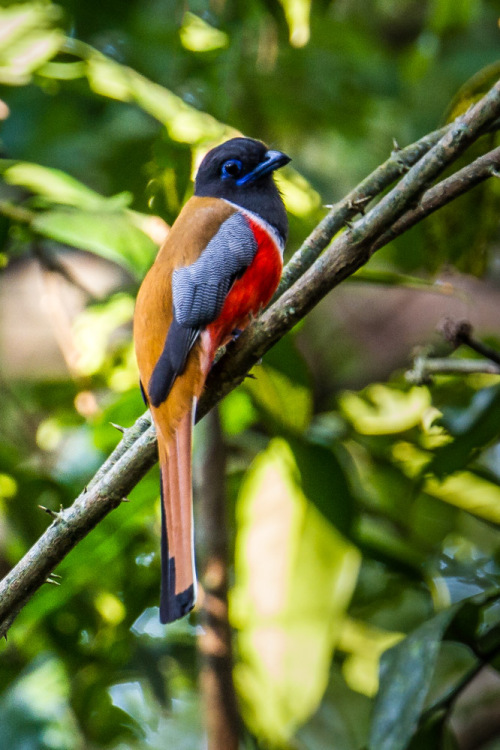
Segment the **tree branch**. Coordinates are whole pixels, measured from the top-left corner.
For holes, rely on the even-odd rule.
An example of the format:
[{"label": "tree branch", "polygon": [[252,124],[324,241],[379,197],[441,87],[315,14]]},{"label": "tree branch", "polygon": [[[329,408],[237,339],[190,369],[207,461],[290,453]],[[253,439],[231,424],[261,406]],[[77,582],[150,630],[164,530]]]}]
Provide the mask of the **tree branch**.
[{"label": "tree branch", "polygon": [[[262,357],[264,353],[298,322],[332,289],[366,263],[375,250],[379,249],[377,233],[383,235],[396,220],[413,209],[418,196],[423,193],[427,184],[453,162],[490,122],[496,119],[500,110],[500,81],[483,98],[462,117],[457,119],[445,133],[403,177],[397,185],[368,213],[351,228],[339,235],[320,256],[321,251],[332,237],[314,230],[298,252],[301,256],[305,248],[320,255],[290,288],[228,347],[228,353],[213,366],[207,382],[207,388],[200,402],[198,412],[201,417],[216,402],[242,381],[246,372]],[[445,191],[432,200],[433,210],[448,202]],[[421,218],[417,212],[407,220],[406,230],[418,222]]]},{"label": "tree branch", "polygon": [[22,559],[0,583],[0,636],[5,635],[10,624],[21,609],[41,585],[45,583],[54,569],[74,546],[112,510],[120,504],[130,490],[145,474],[156,461],[156,439],[153,429],[144,431],[144,425],[147,419],[143,416],[127,433],[117,449],[105,463],[96,476],[70,507],[59,512],[50,526]]},{"label": "tree branch", "polygon": [[462,345],[466,346],[482,356],[487,358],[500,367],[500,352],[477,339],[473,334],[473,326],[469,321],[465,320],[454,321],[450,319],[446,319],[440,327],[440,331],[445,338],[455,349]]},{"label": "tree branch", "polygon": [[374,242],[371,249],[372,253],[379,249],[440,208],[446,203],[450,202],[490,177],[498,177],[497,170],[500,166],[500,147],[489,152],[428,190],[423,195],[418,205],[405,213],[385,232]]},{"label": "tree branch", "polygon": [[[380,247],[380,237],[388,237],[394,224],[406,216],[405,230],[421,220],[423,213],[415,204],[419,197],[421,205],[429,204],[435,210],[451,200],[455,194],[444,182],[434,195],[426,187],[500,116],[500,83],[498,83],[464,115],[443,130],[432,134],[392,156],[390,166],[383,165],[331,211],[306,240],[285,270],[277,301],[246,329],[212,368],[196,414],[199,419],[241,381],[263,354],[300,320],[333,288],[367,262],[373,252]],[[122,441],[71,507],[63,512],[0,584],[0,635],[5,633],[19,610],[45,581],[64,556],[108,513],[120,503],[156,460],[155,434],[147,413],[126,432]],[[406,167],[406,158],[414,163],[397,184],[364,216],[327,246],[346,220],[345,214],[360,212],[368,200],[366,185],[370,187],[370,199],[385,189]],[[461,170],[460,182],[464,192],[477,183],[477,166]],[[495,154],[491,163],[497,165]]]},{"label": "tree branch", "polygon": [[431,381],[433,375],[440,374],[454,374],[463,376],[471,374],[487,374],[500,375],[500,366],[488,360],[482,359],[457,359],[448,357],[442,358],[428,358],[423,356],[415,357],[412,369],[405,373],[405,377],[408,382],[415,384],[423,384]]},{"label": "tree branch", "polygon": [[420,159],[452,127],[448,125],[425,136],[417,142],[402,149],[395,147],[389,159],[377,168],[337,204],[333,205],[328,213],[311,233],[288,263],[283,272],[280,284],[272,301],[276,301],[314,262],[336,234],[352,219],[360,213],[364,214],[368,203],[388,187]]},{"label": "tree branch", "polygon": [[422,355],[415,357],[412,369],[406,372],[405,376],[408,382],[416,384],[432,383],[432,376],[436,374],[455,374],[464,376],[474,373],[500,375],[500,353],[477,339],[473,335],[473,328],[470,322],[466,320],[454,321],[446,318],[437,328],[445,339],[456,349],[461,345],[465,345],[487,359],[460,359],[448,357],[442,358],[429,357]]},{"label": "tree branch", "polygon": [[201,534],[201,577],[203,588],[201,600],[201,621],[203,628],[198,638],[198,646],[202,661],[200,676],[200,682],[205,710],[208,745],[208,750],[238,750],[241,725],[232,675],[233,662],[232,655],[232,637],[228,611],[228,587],[229,549],[226,513],[225,476],[226,459],[218,408],[213,408],[204,423],[207,438],[202,473],[203,490],[198,506]]}]

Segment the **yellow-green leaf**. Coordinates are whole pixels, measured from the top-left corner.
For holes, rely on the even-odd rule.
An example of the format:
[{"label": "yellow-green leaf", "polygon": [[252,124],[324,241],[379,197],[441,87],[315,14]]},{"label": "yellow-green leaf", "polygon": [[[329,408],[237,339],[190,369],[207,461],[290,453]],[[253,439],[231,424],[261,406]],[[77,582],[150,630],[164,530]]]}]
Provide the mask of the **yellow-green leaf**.
[{"label": "yellow-green leaf", "polygon": [[304,385],[292,381],[282,373],[266,364],[262,364],[254,369],[253,374],[255,379],[247,379],[244,386],[250,393],[255,403],[266,412],[277,422],[293,430],[302,431],[308,426],[312,415],[312,397],[310,389]]},{"label": "yellow-green leaf", "polygon": [[32,229],[41,235],[72,246],[87,250],[124,266],[138,277],[142,276],[151,263],[158,249],[153,241],[128,218],[125,212],[97,212],[59,209],[46,211],[37,215],[31,224]]},{"label": "yellow-green leaf", "polygon": [[[128,205],[131,200],[130,194],[124,193],[108,198],[99,194],[68,174],[60,170],[46,167],[37,164],[25,162],[18,162],[9,167],[10,162],[4,162],[5,166],[3,175],[6,182],[26,188],[32,192],[55,203],[76,207],[86,210],[115,210]],[[3,165],[0,161],[0,171]]]},{"label": "yellow-green leaf", "polygon": [[431,406],[431,397],[427,388],[416,386],[405,392],[382,384],[374,384],[365,389],[361,394],[350,392],[344,393],[340,400],[341,410],[352,423],[359,433],[369,435],[392,434],[402,432],[412,428],[421,423],[427,411]]},{"label": "yellow-green leaf", "polygon": [[284,742],[317,708],[327,684],[332,653],[341,631],[341,625],[356,582],[360,558],[358,551],[337,532],[305,497],[298,485],[298,471],[292,454],[285,440],[277,439],[253,463],[238,498],[237,511],[238,529],[235,560],[237,582],[231,597],[231,620],[239,632],[238,643],[240,660],[234,673],[246,720],[255,733],[273,742]]},{"label": "yellow-green leaf", "polygon": [[58,29],[49,28],[60,13],[56,6],[33,3],[34,4],[14,5],[8,8],[0,9],[0,82],[12,85],[23,85],[29,82],[33,72],[56,54],[64,43],[64,34]]}]

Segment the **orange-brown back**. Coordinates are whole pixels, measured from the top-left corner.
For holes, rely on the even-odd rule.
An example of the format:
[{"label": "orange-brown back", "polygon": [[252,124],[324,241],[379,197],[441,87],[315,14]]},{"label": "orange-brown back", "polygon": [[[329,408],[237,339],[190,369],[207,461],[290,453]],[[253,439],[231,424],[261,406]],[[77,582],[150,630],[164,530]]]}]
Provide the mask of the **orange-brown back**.
[{"label": "orange-brown back", "polygon": [[[193,263],[199,256],[224,221],[236,211],[235,207],[218,198],[192,197],[186,204],[173,226],[154,263],[141,285],[137,299],[134,320],[134,334],[136,353],[142,385],[147,397],[149,380],[163,350],[167,333],[172,321],[172,273],[175,268]],[[165,402],[156,408],[151,408],[153,419],[167,444],[183,415],[191,409],[193,396],[197,397],[201,391],[205,375],[202,370],[200,344],[199,340],[194,346],[188,358],[184,372],[177,377]]]}]

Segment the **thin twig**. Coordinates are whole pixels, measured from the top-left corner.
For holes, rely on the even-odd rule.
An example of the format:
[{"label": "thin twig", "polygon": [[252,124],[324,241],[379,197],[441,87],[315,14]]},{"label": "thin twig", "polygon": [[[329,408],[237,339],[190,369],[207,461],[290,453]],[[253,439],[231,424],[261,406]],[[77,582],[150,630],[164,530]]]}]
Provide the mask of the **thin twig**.
[{"label": "thin twig", "polygon": [[446,339],[455,349],[461,345],[465,345],[477,353],[500,366],[500,352],[485,344],[473,336],[473,325],[467,320],[454,321],[450,319],[446,319],[440,327],[440,331]]},{"label": "thin twig", "polygon": [[500,366],[488,360],[445,358],[437,358],[417,357],[414,361],[412,369],[406,372],[405,377],[408,382],[415,384],[422,384],[431,382],[433,376],[438,374],[449,375],[459,375],[463,376],[473,374],[483,374],[500,375]]}]

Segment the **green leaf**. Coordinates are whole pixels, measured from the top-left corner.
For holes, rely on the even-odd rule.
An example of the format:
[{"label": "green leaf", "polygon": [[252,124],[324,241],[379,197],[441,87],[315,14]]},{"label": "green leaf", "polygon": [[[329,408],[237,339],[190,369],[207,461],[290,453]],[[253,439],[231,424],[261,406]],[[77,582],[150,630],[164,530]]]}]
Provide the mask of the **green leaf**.
[{"label": "green leaf", "polygon": [[357,578],[360,559],[358,551],[327,523],[303,494],[299,484],[294,456],[284,439],[276,439],[254,462],[247,475],[237,502],[237,535],[235,557],[236,584],[231,597],[231,622],[239,630],[238,649],[240,657],[235,669],[235,677],[245,717],[254,732],[274,743],[287,741],[299,725],[308,719],[318,705],[328,682],[332,652],[340,635],[341,627]]},{"label": "green leaf", "polygon": [[141,277],[150,265],[158,248],[147,235],[135,226],[124,212],[98,212],[56,209],[38,214],[31,224],[33,230],[44,236],[75,247],[90,251],[100,256],[124,266],[137,277]]},{"label": "green leaf", "polygon": [[[427,244],[430,258],[434,258],[435,268],[444,263],[451,263],[466,273],[481,275],[487,270],[492,243],[496,235],[498,223],[498,213],[500,206],[500,193],[496,180],[487,180],[429,217],[423,226],[427,233]],[[461,86],[449,106],[445,117],[448,122],[463,114],[495,84],[500,74],[500,62],[494,62],[476,73]],[[498,133],[491,133],[484,136],[471,146],[467,151],[452,167],[454,172],[498,145]],[[456,3],[446,0],[442,0],[440,4],[448,6],[444,16],[450,16],[455,23],[458,16]],[[473,4],[461,2],[463,10],[468,5],[467,13]],[[445,177],[452,170],[446,170]]]},{"label": "green leaf", "polygon": [[497,524],[500,524],[500,487],[470,471],[457,471],[440,481],[437,477],[429,476],[425,479],[423,487],[426,493],[479,517]]},{"label": "green leaf", "polygon": [[358,750],[366,745],[370,722],[371,702],[366,696],[352,690],[347,685],[338,665],[333,663],[328,687],[318,710],[308,723],[299,731],[295,740],[298,744],[299,750],[324,750],[328,748],[338,748],[342,750]]},{"label": "green leaf", "polygon": [[369,745],[369,750],[405,750],[417,726],[431,682],[441,641],[448,626],[458,610],[459,604],[441,612],[414,631],[401,642],[382,655],[380,673],[380,686],[375,703]]},{"label": "green leaf", "polygon": [[459,746],[450,726],[448,724],[446,715],[441,712],[437,716],[433,715],[418,731],[412,739],[407,750],[458,750]]},{"label": "green leaf", "polygon": [[289,437],[288,441],[291,448],[300,473],[302,489],[305,495],[331,524],[344,534],[349,535],[354,514],[355,501],[352,494],[340,463],[332,450],[320,445],[310,443],[298,437]]},{"label": "green leaf", "polygon": [[242,432],[252,425],[258,418],[257,412],[253,405],[250,395],[243,389],[239,388],[232,391],[227,395],[219,405],[221,420],[225,433],[229,435],[236,435]]},{"label": "green leaf", "polygon": [[468,409],[464,410],[459,417],[452,418],[447,426],[455,436],[454,440],[435,451],[434,458],[429,467],[429,471],[441,478],[465,467],[477,452],[493,441],[497,439],[500,433],[500,386],[489,388],[484,388],[475,395]]},{"label": "green leaf", "polygon": [[294,382],[307,388],[311,389],[311,379],[307,364],[302,355],[298,350],[295,343],[295,338],[292,334],[288,334],[279,340],[265,355],[264,362],[283,374]]},{"label": "green leaf", "polygon": [[378,382],[367,387],[360,393],[345,391],[340,398],[340,404],[341,410],[359,433],[367,435],[387,435],[406,431],[421,423],[424,415],[431,405],[431,399],[429,391],[426,387],[413,387],[405,391]]},{"label": "green leaf", "polygon": [[289,36],[290,44],[294,47],[303,47],[308,43],[310,36],[310,22],[311,0],[279,0],[283,7],[287,23],[289,27]]},{"label": "green leaf", "polygon": [[449,106],[445,121],[450,122],[460,115],[464,113],[490,89],[497,81],[500,75],[500,62],[495,62],[479,70],[465,82],[459,89]]},{"label": "green leaf", "polygon": [[254,379],[245,379],[245,388],[251,395],[256,405],[276,423],[294,432],[300,432],[308,427],[312,414],[312,395],[309,388],[265,363],[253,369]]},{"label": "green leaf", "polygon": [[77,207],[86,210],[115,210],[129,206],[132,197],[127,193],[122,193],[111,198],[107,198],[99,194],[71,176],[62,171],[27,162],[18,162],[11,166],[9,162],[0,162],[0,172],[3,168],[4,179],[7,183],[24,187],[37,195],[41,196],[54,203]]},{"label": "green leaf", "polygon": [[229,38],[226,33],[213,27],[199,16],[186,10],[184,15],[182,25],[179,33],[182,45],[187,49],[194,52],[207,52],[227,47],[229,43]]},{"label": "green leaf", "polygon": [[60,16],[60,11],[56,6],[39,3],[28,3],[21,5],[14,5],[9,8],[0,9],[0,83],[15,85],[23,85],[29,82],[32,74],[35,70],[53,57],[60,49],[64,41],[64,36],[61,30],[50,28],[55,19]]},{"label": "green leaf", "polygon": [[196,144],[202,141],[223,139],[237,133],[207,113],[198,110],[167,89],[149,80],[131,68],[122,65],[92,50],[87,62],[87,75],[90,86],[98,94],[126,102],[134,101],[143,109],[166,126],[170,137],[177,142]]}]

